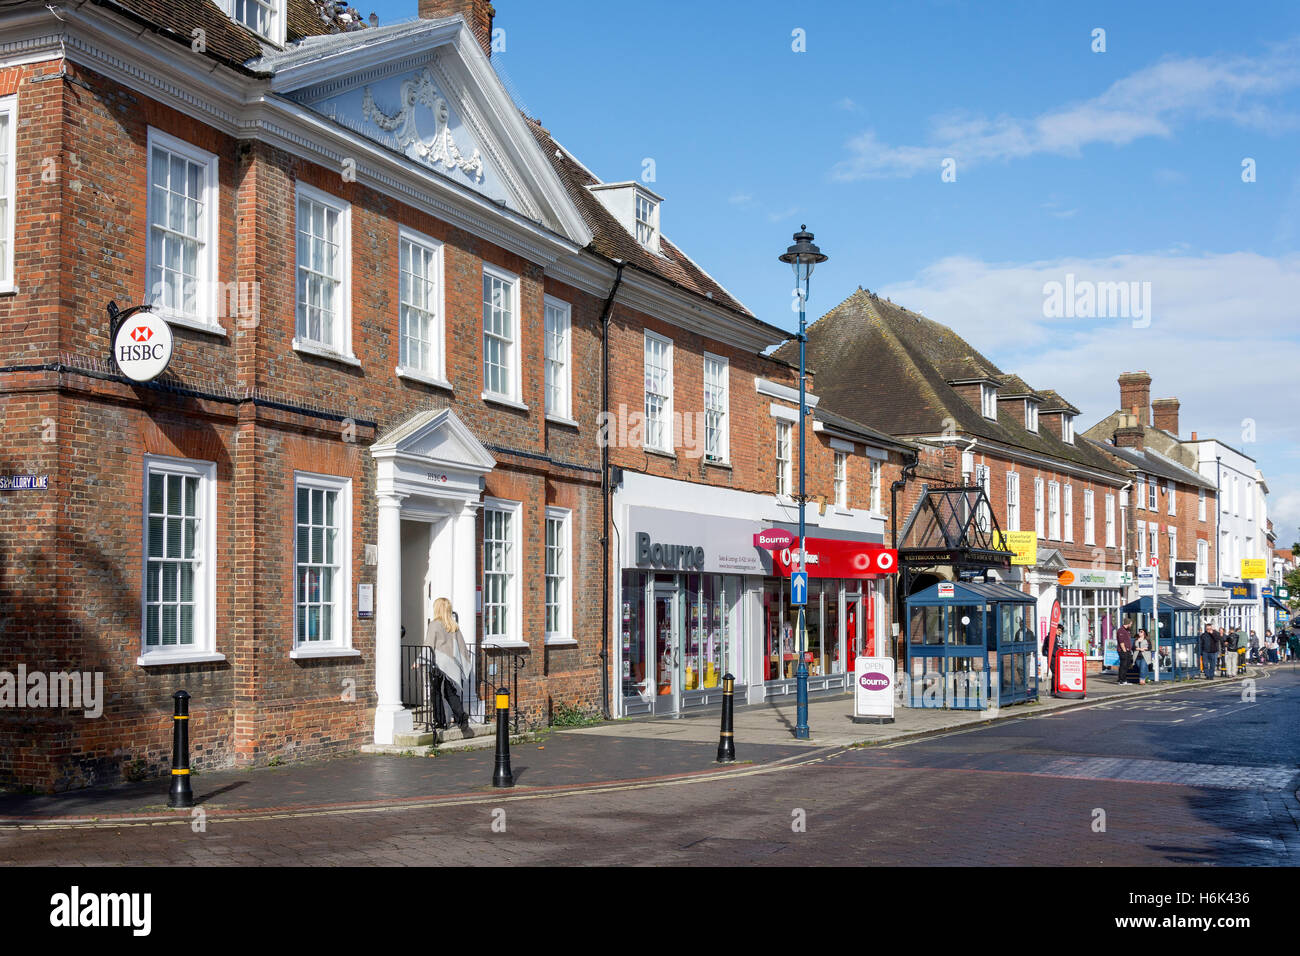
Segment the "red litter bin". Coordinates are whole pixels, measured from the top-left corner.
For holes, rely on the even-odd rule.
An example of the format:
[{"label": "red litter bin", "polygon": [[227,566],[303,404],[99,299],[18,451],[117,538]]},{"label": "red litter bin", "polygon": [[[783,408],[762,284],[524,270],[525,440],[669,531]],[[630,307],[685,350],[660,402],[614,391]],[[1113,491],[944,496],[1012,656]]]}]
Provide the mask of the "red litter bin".
[{"label": "red litter bin", "polygon": [[1086,654],[1081,650],[1057,649],[1053,671],[1053,694],[1058,698],[1081,699],[1086,696]]}]

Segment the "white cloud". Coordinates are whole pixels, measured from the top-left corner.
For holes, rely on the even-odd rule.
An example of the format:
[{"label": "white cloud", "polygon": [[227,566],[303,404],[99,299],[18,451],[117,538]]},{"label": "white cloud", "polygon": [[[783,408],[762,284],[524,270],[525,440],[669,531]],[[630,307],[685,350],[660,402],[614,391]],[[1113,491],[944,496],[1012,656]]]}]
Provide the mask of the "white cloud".
[{"label": "white cloud", "polygon": [[868,129],[845,143],[849,155],[832,167],[831,178],[841,181],[910,176],[924,170],[936,170],[943,159],[953,156],[962,168],[989,161],[1007,161],[1043,153],[1077,157],[1086,146],[1097,144],[1122,146],[1146,137],[1170,137],[1180,123],[1198,119],[1217,119],[1269,133],[1300,127],[1300,118],[1268,101],[1300,86],[1300,40],[1292,39],[1257,57],[1168,58],[1118,80],[1102,93],[1081,103],[1066,104],[1031,117],[997,116],[957,113],[932,118],[927,144],[893,146],[881,141],[874,129]]}]

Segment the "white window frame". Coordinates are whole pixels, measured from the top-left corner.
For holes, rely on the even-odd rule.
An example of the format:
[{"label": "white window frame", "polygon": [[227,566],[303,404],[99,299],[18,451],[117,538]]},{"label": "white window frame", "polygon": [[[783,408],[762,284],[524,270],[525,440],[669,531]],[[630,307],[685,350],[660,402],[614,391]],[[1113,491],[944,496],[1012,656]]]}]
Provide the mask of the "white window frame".
[{"label": "white window frame", "polygon": [[[294,276],[295,331],[291,347],[297,351],[342,361],[354,365],[361,365],[352,351],[351,256],[351,204],[300,181],[295,185],[294,208],[294,237],[295,241]],[[306,337],[304,306],[300,299],[299,279],[302,267],[299,263],[299,245],[303,240],[298,220],[299,204],[304,199],[334,210],[338,215],[338,240],[341,274],[338,280],[338,300],[335,331],[331,341],[327,342]]]},{"label": "white window frame", "polygon": [[1146,525],[1146,521],[1136,521],[1136,551],[1139,560],[1138,564],[1139,568],[1144,568],[1148,566],[1147,553],[1148,555]]},{"label": "white window frame", "polygon": [[1167,510],[1167,514],[1171,516],[1176,515],[1176,489],[1174,480],[1167,477],[1166,482]]},{"label": "white window frame", "polygon": [[1034,481],[1035,507],[1035,531],[1038,538],[1046,540],[1046,513],[1044,503],[1044,485],[1042,477],[1035,477]]},{"label": "white window frame", "polygon": [[1158,501],[1159,485],[1158,479],[1153,475],[1147,477],[1146,485],[1147,489],[1147,510],[1157,515],[1159,511]]},{"label": "white window frame", "polygon": [[[572,308],[569,303],[549,295],[545,295],[543,333],[544,341],[543,358],[544,364],[543,373],[544,407],[547,418],[566,424],[576,424],[573,419],[572,386],[572,353],[571,342]],[[548,385],[547,380],[553,365],[556,369],[554,390]],[[552,390],[558,393],[558,401],[552,402]]]},{"label": "white window frame", "polygon": [[[136,664],[143,666],[225,660],[225,655],[216,652],[215,644],[216,564],[218,529],[216,466],[213,462],[145,454],[143,464],[141,529],[140,652]],[[194,577],[194,642],[189,645],[149,647],[147,643],[149,552],[149,479],[151,474],[174,475],[196,478],[200,481],[196,498],[198,522],[195,545],[198,555]]]},{"label": "white window frame", "polygon": [[[352,482],[350,478],[295,470],[290,516],[293,540],[293,569],[290,604],[293,609],[293,643],[290,659],[336,656],[357,656],[360,652],[352,649],[352,619],[351,592],[353,585],[352,568]],[[338,505],[337,516],[338,532],[336,598],[336,611],[333,625],[334,639],[330,641],[305,641],[298,631],[297,618],[297,590],[299,569],[297,500],[300,489],[337,492]]]},{"label": "white window frame", "polygon": [[[520,555],[521,532],[520,527],[523,511],[521,502],[490,498],[485,498],[483,507],[482,560],[481,568],[483,593],[483,612],[482,623],[483,643],[490,645],[511,644],[522,644],[522,575]],[[506,634],[491,634],[488,630],[489,589],[487,584],[488,566],[488,528],[487,517],[489,513],[506,513],[509,517],[509,536],[505,541],[509,545],[508,566],[503,572],[509,576],[503,605],[506,609]]]},{"label": "white window frame", "polygon": [[1084,505],[1084,545],[1095,545],[1095,509],[1094,490],[1085,488],[1083,495]]},{"label": "white window frame", "polygon": [[981,384],[981,412],[984,418],[997,421],[997,394],[995,386],[987,384]]},{"label": "white window frame", "polygon": [[[574,557],[572,545],[571,520],[572,513],[569,509],[548,506],[545,511],[543,535],[543,607],[544,643],[548,645],[578,644],[573,635],[573,614],[572,585],[574,566]],[[560,574],[552,575],[548,569],[550,561],[549,526],[553,522],[559,522],[561,561]],[[558,602],[559,630],[547,629],[548,609],[552,603],[549,599],[549,581],[557,576],[560,580]]]},{"label": "white window frame", "polygon": [[1008,471],[1006,475],[1006,498],[1007,502],[1006,519],[1007,524],[1005,530],[1009,532],[1018,532],[1020,528],[1019,472]]},{"label": "white window frame", "polygon": [[1198,489],[1198,520],[1203,522],[1207,520],[1206,496],[1205,489],[1202,487]]},{"label": "white window frame", "polygon": [[[151,126],[147,131],[146,170],[145,286],[142,301],[156,303],[155,311],[172,324],[223,335],[227,333],[220,323],[222,304],[219,277],[219,200],[218,156]],[[195,291],[195,312],[191,313],[161,306],[161,297],[155,297],[152,282],[153,271],[156,266],[151,253],[156,205],[153,182],[155,148],[164,150],[203,168],[203,182],[200,200],[204,221],[200,224],[197,238],[203,245],[196,262]]]},{"label": "white window frame", "polygon": [[837,508],[848,509],[848,492],[847,488],[848,480],[848,452],[833,450],[833,464],[834,468],[833,479],[834,503]]},{"label": "white window frame", "polygon": [[1197,560],[1196,579],[1198,584],[1203,584],[1208,583],[1208,566],[1209,562],[1208,547],[1208,541],[1203,538],[1197,538]]},{"label": "white window frame", "polygon": [[1063,540],[1073,544],[1073,487],[1071,483],[1065,483],[1063,491]]},{"label": "white window frame", "polygon": [[871,486],[870,511],[877,513],[881,513],[882,481],[882,463],[878,460],[872,459],[869,466]]},{"label": "white window frame", "polygon": [[1173,526],[1167,526],[1167,532],[1169,553],[1169,581],[1174,582],[1174,567],[1178,559],[1177,554],[1177,528]]},{"label": "white window frame", "polygon": [[1038,407],[1037,403],[1030,399],[1026,399],[1025,404],[1025,420],[1027,430],[1034,433],[1038,433],[1039,429],[1039,420]]},{"label": "white window frame", "polygon": [[1105,547],[1116,547],[1117,543],[1115,528],[1115,519],[1116,515],[1115,500],[1114,494],[1108,493],[1105,497]]},{"label": "white window frame", "polygon": [[[481,286],[489,278],[505,284],[509,292],[509,306],[511,319],[509,339],[488,330],[488,312],[490,305],[487,299],[480,293],[481,311],[481,330],[480,341],[482,356],[480,366],[483,400],[496,402],[523,410],[528,410],[521,397],[521,380],[520,341],[522,333],[522,317],[520,313],[520,276],[484,261],[482,267]],[[494,339],[505,342],[505,378],[510,391],[506,392],[490,390],[488,382],[487,365],[488,359],[486,341],[489,335]]]},{"label": "white window frame", "polygon": [[[790,422],[778,419],[775,423],[776,427],[775,457],[776,477],[776,496],[780,499],[789,499],[793,498],[792,476],[792,461],[793,457],[792,446],[793,427]],[[785,458],[781,456],[783,433],[784,434]]]},{"label": "white window frame", "polygon": [[1073,415],[1067,414],[1062,414],[1061,418],[1062,436],[1062,440],[1067,443],[1074,444],[1074,436]]},{"label": "white window frame", "polygon": [[[641,246],[651,251],[658,252],[659,220],[659,202],[646,193],[639,189],[633,189],[633,215],[634,237]],[[640,214],[643,207],[649,211],[649,219],[642,219]]]},{"label": "white window frame", "polygon": [[0,116],[5,117],[7,130],[4,154],[0,159],[4,164],[3,178],[0,182],[5,208],[0,213],[0,219],[3,223],[3,230],[0,234],[0,242],[4,244],[0,255],[0,294],[13,292],[16,288],[15,263],[15,248],[16,235],[15,214],[17,205],[16,188],[17,141],[18,121],[17,96],[11,95],[0,98]]},{"label": "white window frame", "polygon": [[1135,479],[1136,483],[1135,496],[1135,510],[1146,510],[1146,482],[1145,477],[1142,473],[1137,473]]},{"label": "white window frame", "polygon": [[1150,539],[1150,543],[1149,554],[1150,558],[1158,562],[1160,545],[1159,542],[1159,523],[1153,521],[1148,524],[1148,528]]},{"label": "white window frame", "polygon": [[[449,389],[451,385],[446,378],[445,301],[443,243],[407,227],[399,225],[398,260],[398,312],[397,321],[398,343],[398,363],[394,371],[398,376]],[[408,336],[403,327],[402,310],[408,306],[402,299],[401,289],[404,264],[404,246],[412,246],[431,257],[429,278],[435,286],[429,334],[432,356],[429,368],[411,364],[409,351],[405,347]]]},{"label": "white window frame", "polygon": [[1049,540],[1061,540],[1061,489],[1058,481],[1048,481],[1048,502],[1047,506],[1048,536]]},{"label": "white window frame", "polygon": [[258,30],[251,24],[238,17],[236,10],[236,0],[218,0],[221,9],[233,22],[242,26],[254,34],[278,46],[284,47],[285,43],[287,5],[285,0],[267,0],[258,6],[267,6],[271,8],[271,19],[270,30],[265,33]]},{"label": "white window frame", "polygon": [[[644,448],[672,455],[676,446],[673,424],[673,388],[674,378],[673,355],[673,340],[646,328],[643,341],[643,376],[644,380],[643,409],[645,416]],[[652,342],[663,347],[664,375],[664,391],[652,393],[650,387],[649,362]],[[655,444],[651,439],[652,429],[649,408],[649,399],[652,394],[662,399],[660,414],[662,418],[662,427],[660,432],[661,443]]]},{"label": "white window frame", "polygon": [[[730,395],[728,358],[705,351],[703,357],[704,452],[705,460],[715,464],[729,464],[729,401]],[[708,450],[710,429],[709,422],[710,412],[719,416],[718,433],[718,451],[716,455],[711,455]],[[721,397],[721,402],[710,406],[710,387],[711,363],[714,368],[712,373],[715,380],[714,387]]]}]

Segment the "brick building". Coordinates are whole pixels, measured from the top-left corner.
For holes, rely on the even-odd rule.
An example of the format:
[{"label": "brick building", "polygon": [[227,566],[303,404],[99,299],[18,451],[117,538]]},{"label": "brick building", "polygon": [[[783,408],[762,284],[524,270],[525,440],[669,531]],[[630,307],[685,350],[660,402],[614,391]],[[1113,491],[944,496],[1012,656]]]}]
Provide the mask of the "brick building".
[{"label": "brick building", "polygon": [[[661,234],[661,199],[644,183],[602,183],[512,103],[489,64],[493,9],[485,0],[421,0],[419,21],[364,29],[355,14],[301,0],[267,0],[228,8],[201,0],[155,4],[96,0],[56,15],[35,2],[1,12],[0,143],[14,185],[3,193],[0,474],[39,476],[38,486],[0,496],[0,672],[97,672],[105,683],[102,716],[63,706],[0,710],[0,782],[58,789],[162,772],[170,753],[170,693],[183,685],[192,696],[194,766],[246,765],[400,740],[416,728],[407,656],[438,596],[450,597],[476,660],[471,713],[495,684],[518,681],[516,707],[530,724],[560,708],[625,713],[624,701],[675,711],[708,698],[723,667],[735,669],[753,699],[786,691],[785,679],[764,680],[772,634],[782,635],[780,557],[754,548],[750,531],[790,524],[795,370],[760,354],[786,334],[758,319]],[[878,546],[885,536],[880,489],[909,446],[846,418],[824,415],[808,435],[814,526],[822,536]],[[637,539],[680,519],[706,537],[663,541],[738,556],[726,569],[642,567],[645,630],[665,643],[632,659],[622,610]],[[885,627],[872,605],[875,574],[819,590],[819,670],[832,690],[862,633]],[[111,360],[106,304],[151,303],[175,336],[170,366],[150,382],[129,380]],[[741,523],[709,529],[699,523],[730,516]],[[701,633],[716,615],[724,634]]]},{"label": "brick building", "polygon": [[[808,360],[824,407],[915,445],[919,452],[896,507],[902,573],[896,611],[908,595],[941,580],[956,580],[964,574],[1007,583],[1036,597],[1040,630],[1044,629],[1054,601],[1062,602],[1063,644],[1084,650],[1096,668],[1102,666],[1124,596],[1121,502],[1127,480],[1124,470],[1092,445],[1075,437],[1073,419],[1080,411],[1053,391],[1033,389],[1017,375],[1003,372],[949,328],[860,288],[808,328]],[[1036,532],[1036,554],[1032,564],[1011,564],[1010,556],[972,547],[916,547],[922,524],[943,507],[954,508],[972,535],[992,535],[1000,531]],[[798,348],[789,342],[775,354],[787,360]],[[902,661],[905,649],[896,644],[895,656]]]}]

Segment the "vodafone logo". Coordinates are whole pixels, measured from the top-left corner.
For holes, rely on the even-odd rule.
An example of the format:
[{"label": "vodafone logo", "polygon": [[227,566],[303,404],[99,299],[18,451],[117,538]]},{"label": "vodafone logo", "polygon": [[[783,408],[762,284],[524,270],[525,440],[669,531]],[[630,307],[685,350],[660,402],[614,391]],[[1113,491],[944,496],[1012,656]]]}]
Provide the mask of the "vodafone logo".
[{"label": "vodafone logo", "polygon": [[875,559],[876,569],[882,572],[887,572],[895,570],[897,565],[896,552],[889,550],[876,552]]}]

